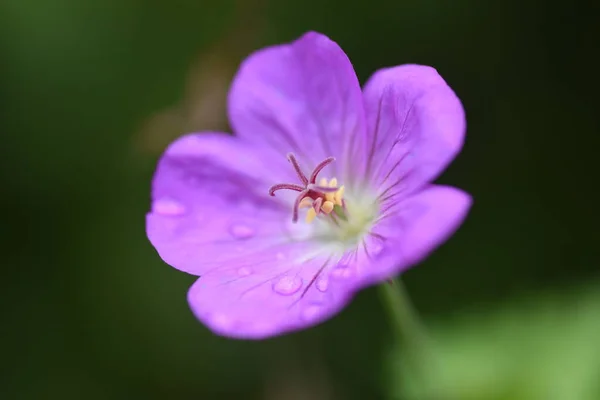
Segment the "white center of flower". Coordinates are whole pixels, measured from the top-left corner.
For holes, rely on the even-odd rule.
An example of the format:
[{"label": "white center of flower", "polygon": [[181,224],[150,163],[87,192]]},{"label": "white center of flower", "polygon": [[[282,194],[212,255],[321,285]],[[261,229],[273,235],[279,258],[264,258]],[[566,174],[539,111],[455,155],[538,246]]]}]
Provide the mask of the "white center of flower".
[{"label": "white center of flower", "polygon": [[372,196],[347,192],[343,199],[343,207],[336,207],[332,213],[328,215],[324,215],[314,221],[314,235],[315,239],[326,242],[337,247],[338,245],[344,248],[355,245],[360,242],[361,238],[368,233],[378,213],[378,207],[376,199]]},{"label": "white center of flower", "polygon": [[[336,159],[329,157],[318,164],[308,177],[302,171],[295,156],[291,152],[287,157],[302,184],[286,183],[274,184],[269,190],[269,194],[275,197],[275,192],[281,190],[290,190],[298,193],[292,208],[292,223],[297,225],[295,231],[307,233],[312,240],[316,240],[341,251],[349,247],[356,246],[369,231],[378,213],[378,204],[376,199],[369,190],[364,189],[360,190],[353,189],[346,192],[344,185],[339,185],[336,177],[329,180],[321,178],[317,184],[317,176],[324,168]],[[305,217],[306,225],[303,227],[298,224],[300,210],[307,209]]]}]

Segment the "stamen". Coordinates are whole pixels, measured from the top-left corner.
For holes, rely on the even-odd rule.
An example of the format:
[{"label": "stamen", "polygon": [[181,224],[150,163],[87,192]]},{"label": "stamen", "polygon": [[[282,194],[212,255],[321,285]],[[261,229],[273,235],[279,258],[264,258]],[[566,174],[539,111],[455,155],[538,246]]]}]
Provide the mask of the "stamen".
[{"label": "stamen", "polygon": [[342,200],[344,192],[344,186],[342,185],[335,194],[334,197],[334,203],[338,205],[342,206]]},{"label": "stamen", "polygon": [[314,209],[315,208],[310,208],[307,212],[306,217],[306,221],[307,223],[311,223],[315,218],[317,214],[316,213]]},{"label": "stamen", "polygon": [[286,189],[292,190],[300,192],[304,190],[305,190],[305,188],[301,186],[293,184],[287,184],[283,183],[285,184],[277,184],[273,186],[269,189],[269,195],[271,196],[275,196],[275,191]]},{"label": "stamen", "polygon": [[325,213],[329,215],[333,216],[332,212],[336,209],[336,205],[344,207],[344,200],[342,199],[343,191],[343,187],[337,188],[338,183],[336,177],[329,181],[324,178],[320,180],[319,184],[316,184],[316,180],[321,170],[336,159],[333,157],[329,157],[317,165],[308,178],[303,173],[296,158],[292,152],[287,155],[288,160],[292,165],[298,177],[302,182],[303,185],[284,183],[275,185],[269,188],[269,195],[274,196],[276,191],[286,189],[299,192],[294,202],[293,209],[292,222],[296,223],[298,219],[299,209],[308,207],[305,221],[310,222],[321,213]]},{"label": "stamen", "polygon": [[287,157],[290,162],[293,166],[299,178],[303,183],[305,185],[306,185],[310,182],[308,180],[301,170],[297,161],[293,153],[288,153]]},{"label": "stamen", "polygon": [[319,214],[321,210],[321,206],[323,202],[323,199],[321,198],[319,198],[315,200],[313,204],[313,207],[317,215]]},{"label": "stamen", "polygon": [[325,201],[322,206],[321,209],[324,213],[329,214],[333,211],[334,207],[334,203],[330,201]]},{"label": "stamen", "polygon": [[333,157],[329,157],[317,165],[311,174],[309,179],[310,183],[314,184],[316,181],[317,176],[323,168],[333,162],[336,159]]},{"label": "stamen", "polygon": [[303,208],[312,207],[313,203],[313,200],[309,197],[304,197],[301,201],[299,205],[299,208]]}]

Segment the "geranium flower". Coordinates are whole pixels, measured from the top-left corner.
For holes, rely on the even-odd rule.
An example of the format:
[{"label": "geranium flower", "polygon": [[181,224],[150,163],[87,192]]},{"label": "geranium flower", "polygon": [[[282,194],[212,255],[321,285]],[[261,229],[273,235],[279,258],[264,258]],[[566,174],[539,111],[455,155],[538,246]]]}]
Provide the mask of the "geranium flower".
[{"label": "geranium flower", "polygon": [[196,317],[215,333],[234,338],[261,339],[313,326],[338,313],[360,289],[386,281],[418,263],[455,231],[467,213],[472,200],[466,192],[450,187],[430,184],[461,150],[466,127],[461,102],[433,67],[406,65],[378,70],[361,90],[351,63],[339,46],[323,35],[311,31],[290,44],[269,47],[252,54],[242,64],[229,92],[228,112],[235,135],[205,132],[183,136],[168,147],[159,163],[152,185],[152,209],[147,218],[147,235],[166,264],[199,277],[189,290],[188,301]]}]

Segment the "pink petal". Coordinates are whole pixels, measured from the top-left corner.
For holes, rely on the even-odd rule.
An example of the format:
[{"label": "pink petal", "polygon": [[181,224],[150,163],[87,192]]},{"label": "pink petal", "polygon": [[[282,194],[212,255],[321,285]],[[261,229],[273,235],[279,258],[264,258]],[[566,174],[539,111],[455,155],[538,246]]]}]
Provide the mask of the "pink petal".
[{"label": "pink petal", "polygon": [[309,245],[295,244],[290,246],[283,245],[274,251],[268,251],[257,253],[249,260],[231,265],[227,268],[213,271],[201,276],[190,289],[188,296],[189,303],[197,318],[210,328],[214,333],[224,336],[242,339],[262,339],[313,326],[329,318],[341,310],[349,301],[353,294],[344,280],[332,278],[329,272],[335,265],[335,261],[322,256],[306,260]]},{"label": "pink petal", "polygon": [[365,286],[376,283],[395,276],[423,260],[454,233],[462,223],[472,203],[471,197],[466,193],[458,189],[446,186],[430,185],[421,191],[398,203],[383,214],[371,231],[373,235],[368,236],[363,247],[365,254],[360,265],[359,275],[360,279],[359,286]]},{"label": "pink petal", "polygon": [[179,139],[168,148],[160,161],[152,183],[152,210],[147,216],[147,235],[164,261],[176,268],[189,273],[199,275],[245,258],[260,249],[265,249],[275,245],[290,234],[291,206],[284,196],[268,197],[268,188],[270,183],[263,180],[277,175],[277,170],[267,174],[268,164],[260,149],[247,147],[231,136],[224,134],[207,133],[190,135]]},{"label": "pink petal", "polygon": [[229,118],[236,134],[242,138],[269,149],[278,157],[283,158],[287,152],[295,153],[306,175],[320,162],[330,156],[336,157],[337,161],[326,167],[325,176],[336,176],[343,179],[341,173],[351,166],[365,153],[365,126],[362,93],[351,63],[340,47],[324,35],[310,32],[290,44],[275,46],[258,51],[246,59],[234,80],[229,96]]},{"label": "pink petal", "polygon": [[404,196],[435,179],[455,157],[462,147],[465,133],[465,119],[463,107],[453,91],[433,68],[419,65],[405,65],[377,71],[365,85],[364,92],[368,124],[370,159],[367,173],[374,181],[381,193]]}]

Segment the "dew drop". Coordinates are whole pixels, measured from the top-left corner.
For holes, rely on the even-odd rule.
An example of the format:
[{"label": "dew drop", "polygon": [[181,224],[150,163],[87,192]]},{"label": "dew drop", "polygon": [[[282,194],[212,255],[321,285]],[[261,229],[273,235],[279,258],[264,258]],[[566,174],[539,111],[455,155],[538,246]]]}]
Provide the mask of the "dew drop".
[{"label": "dew drop", "polygon": [[255,230],[248,226],[239,224],[231,225],[230,232],[235,238],[240,239],[247,239],[255,235]]},{"label": "dew drop", "polygon": [[297,276],[285,276],[277,281],[273,286],[273,290],[278,293],[284,295],[291,295],[297,292],[301,288],[303,283],[301,278]]},{"label": "dew drop", "polygon": [[313,304],[308,306],[302,311],[302,318],[306,321],[312,321],[321,314],[323,308],[321,305],[317,304]]},{"label": "dew drop", "polygon": [[247,267],[242,267],[238,269],[237,272],[239,276],[248,276],[252,274],[252,271]]},{"label": "dew drop", "polygon": [[317,281],[316,286],[319,291],[324,292],[328,289],[329,283],[328,278],[326,277],[322,277]]},{"label": "dew drop", "polygon": [[176,216],[184,214],[186,210],[184,206],[180,203],[172,199],[168,198],[162,198],[164,199],[159,199],[154,202],[152,207],[154,212],[162,215],[169,216]]},{"label": "dew drop", "polygon": [[369,254],[370,252],[371,256],[377,256],[381,253],[384,248],[383,244],[379,241],[372,244],[370,249],[369,250]]},{"label": "dew drop", "polygon": [[331,275],[333,277],[342,279],[345,278],[349,278],[351,275],[351,269],[347,266],[349,265],[341,264],[336,267],[336,268],[332,270]]}]

